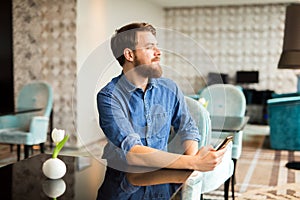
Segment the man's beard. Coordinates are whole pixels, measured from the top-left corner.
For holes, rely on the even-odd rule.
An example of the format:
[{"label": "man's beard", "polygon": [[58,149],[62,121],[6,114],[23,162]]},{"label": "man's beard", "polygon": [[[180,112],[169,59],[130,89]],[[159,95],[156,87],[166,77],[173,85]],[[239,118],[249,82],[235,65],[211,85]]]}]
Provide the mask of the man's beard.
[{"label": "man's beard", "polygon": [[138,58],[134,62],[134,66],[135,66],[134,70],[141,76],[145,77],[146,78],[160,78],[162,75],[162,69],[159,63],[151,64],[149,65],[145,64],[141,64]]}]

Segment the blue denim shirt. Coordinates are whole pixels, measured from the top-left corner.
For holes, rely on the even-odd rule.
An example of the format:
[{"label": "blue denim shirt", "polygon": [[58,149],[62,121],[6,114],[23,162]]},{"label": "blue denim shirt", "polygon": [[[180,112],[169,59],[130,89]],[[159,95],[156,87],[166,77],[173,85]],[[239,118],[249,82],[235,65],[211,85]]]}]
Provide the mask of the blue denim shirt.
[{"label": "blue denim shirt", "polygon": [[126,75],[122,74],[112,79],[97,95],[97,103],[99,115],[99,122],[102,129],[109,141],[116,147],[120,149],[124,156],[134,145],[142,145],[165,151],[167,150],[169,135],[171,126],[173,126],[175,131],[181,136],[181,141],[190,140],[200,141],[200,136],[197,128],[193,120],[190,115],[182,93],[174,82],[165,78],[150,79],[148,83],[147,88],[144,93],[140,88],[136,87],[126,79]]}]

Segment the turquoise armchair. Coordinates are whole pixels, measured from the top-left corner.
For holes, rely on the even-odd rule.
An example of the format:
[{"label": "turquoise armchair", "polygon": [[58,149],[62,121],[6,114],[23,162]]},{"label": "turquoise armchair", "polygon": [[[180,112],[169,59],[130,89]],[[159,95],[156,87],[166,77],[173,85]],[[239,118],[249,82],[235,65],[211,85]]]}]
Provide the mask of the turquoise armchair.
[{"label": "turquoise armchair", "polygon": [[300,93],[290,93],[288,94],[272,94],[272,99],[267,100],[267,104],[270,130],[270,142],[271,148],[279,150],[285,150],[300,151]]},{"label": "turquoise armchair", "polygon": [[18,161],[20,158],[20,145],[24,145],[25,157],[26,159],[29,155],[29,148],[33,145],[41,144],[41,152],[45,151],[43,145],[47,140],[48,127],[50,114],[52,109],[53,101],[53,96],[52,89],[47,83],[39,82],[33,82],[35,83],[30,83],[24,86],[20,91],[17,98],[17,106],[16,110],[29,108],[32,109],[36,108],[40,108],[40,111],[35,112],[31,112],[13,115],[8,115],[0,117],[0,143],[13,144],[18,144]]},{"label": "turquoise armchair", "polygon": [[[202,198],[202,194],[210,192],[218,188],[227,180],[232,176],[234,167],[232,162],[231,157],[232,144],[230,144],[226,153],[220,165],[219,165],[212,171],[206,172],[194,171],[183,186],[182,193],[182,199],[190,200],[194,200]],[[201,103],[189,97],[185,97],[185,100],[189,109],[189,111],[197,125],[199,130],[199,134],[201,134],[201,140],[199,144],[199,148],[210,144],[211,136],[211,123],[208,111],[203,107]],[[183,149],[179,150],[180,142],[179,140],[175,135],[169,144],[170,148],[169,151],[178,153],[182,153]],[[225,198],[229,198],[225,196],[227,194],[224,194]]]}]

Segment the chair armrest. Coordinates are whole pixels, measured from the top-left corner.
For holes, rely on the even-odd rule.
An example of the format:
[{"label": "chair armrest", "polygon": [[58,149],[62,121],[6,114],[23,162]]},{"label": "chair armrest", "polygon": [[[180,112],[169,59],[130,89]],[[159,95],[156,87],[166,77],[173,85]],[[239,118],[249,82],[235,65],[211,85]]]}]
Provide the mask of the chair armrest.
[{"label": "chair armrest", "polygon": [[34,137],[38,137],[40,138],[44,141],[48,140],[47,139],[48,126],[49,122],[49,118],[44,116],[36,116],[34,117],[33,117],[31,122],[30,125],[30,130],[28,130],[36,136]]},{"label": "chair armrest", "polygon": [[188,200],[193,200],[200,199],[201,192],[202,190],[202,186],[206,183],[203,183],[204,175],[204,173],[199,171],[194,171],[189,177],[183,185],[182,191],[182,195],[181,199]]},{"label": "chair armrest", "polygon": [[225,153],[221,163],[212,171],[206,172],[194,171],[187,180],[184,184],[182,190],[182,199],[192,200],[201,198],[200,197],[201,192],[202,193],[206,193],[214,190],[220,187],[228,178],[232,176],[234,167],[233,162],[231,158],[232,150],[232,142],[227,146],[227,150],[226,153]]},{"label": "chair armrest", "polygon": [[267,100],[267,104],[270,105],[282,104],[287,103],[300,103],[297,101],[300,101],[300,96],[294,96],[290,97],[287,97],[275,98]]},{"label": "chair armrest", "polygon": [[232,159],[232,143],[231,141],[227,147],[227,150],[223,157],[222,161],[213,171],[205,172],[204,173],[203,181],[204,185],[202,187],[202,191],[200,192],[205,193],[210,192],[217,189],[218,188],[229,178],[233,175],[234,165]]}]

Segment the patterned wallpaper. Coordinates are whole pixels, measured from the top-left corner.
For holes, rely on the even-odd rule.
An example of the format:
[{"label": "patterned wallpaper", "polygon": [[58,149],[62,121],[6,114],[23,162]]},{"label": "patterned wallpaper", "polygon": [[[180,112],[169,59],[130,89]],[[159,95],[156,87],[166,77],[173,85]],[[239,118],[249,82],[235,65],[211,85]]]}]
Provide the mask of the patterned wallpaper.
[{"label": "patterned wallpaper", "polygon": [[[204,65],[201,56],[201,48],[195,48],[187,45],[186,41],[178,38],[174,32],[165,35],[167,41],[173,41],[166,43],[166,48],[176,52],[181,55],[180,59],[172,54],[168,54],[165,63],[180,71],[172,77],[178,80],[189,80],[183,86],[184,93],[190,93],[195,92],[205,86],[207,72],[215,72],[228,73],[230,79],[230,83],[234,83],[235,79],[235,74],[237,70],[259,70],[259,84],[243,85],[246,87],[261,90],[269,89],[278,92],[289,92],[296,91],[296,72],[292,70],[287,70],[277,69],[277,64],[282,50],[286,4],[270,4],[268,5],[253,5],[231,6],[188,8],[170,8],[165,10],[166,27],[176,30],[184,34],[193,41],[198,43],[212,59],[211,65]],[[202,73],[195,73],[195,68]],[[188,64],[182,57],[190,61]]]},{"label": "patterned wallpaper", "polygon": [[76,61],[76,0],[13,0],[13,26],[14,42],[13,46],[14,50],[14,68],[15,90],[16,95],[24,84],[34,81],[41,80],[47,82],[52,86],[54,94],[54,105],[53,109],[54,115],[53,125],[58,128],[65,129],[71,136],[69,140],[69,144],[76,144],[77,140],[75,134],[75,128],[76,110],[72,108],[76,106],[76,99],[74,99],[76,91],[75,87],[76,83],[76,74],[77,70]]}]

